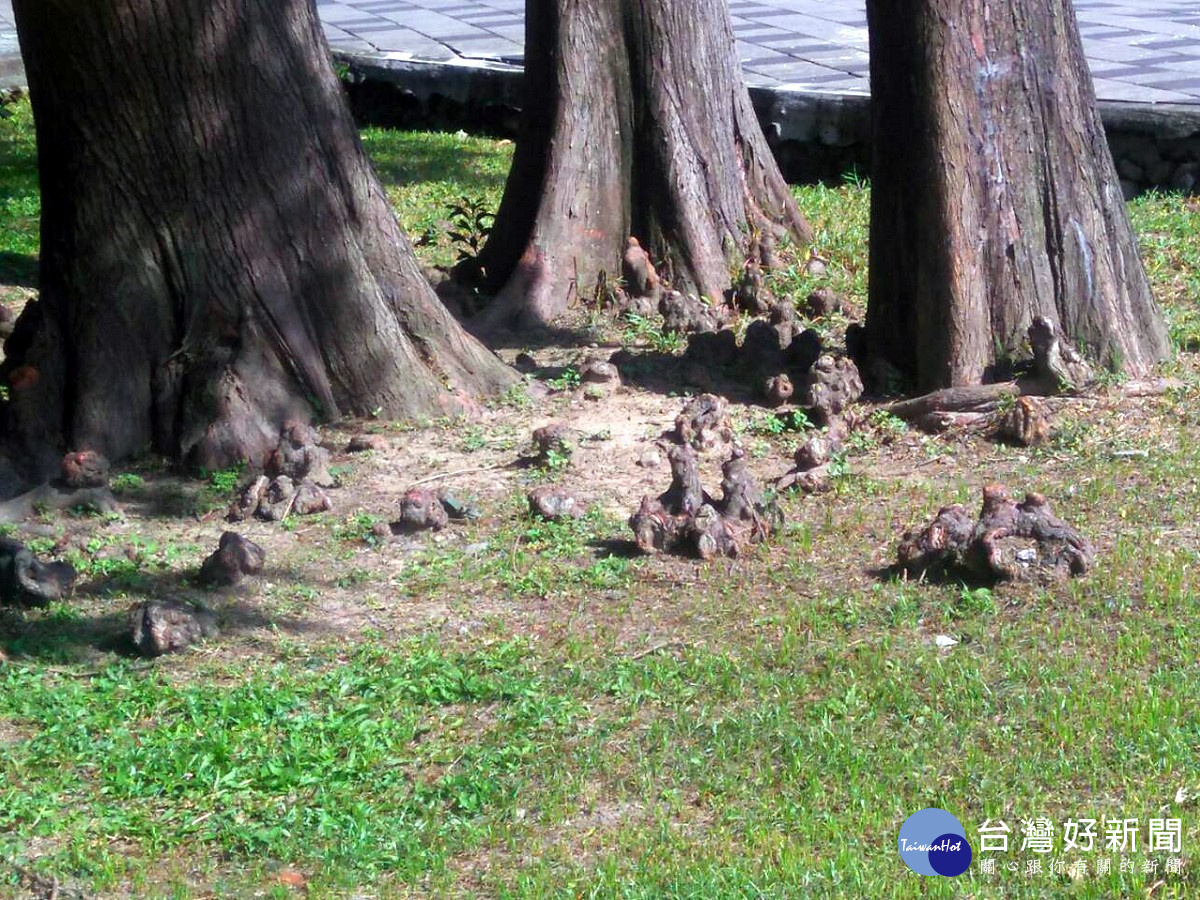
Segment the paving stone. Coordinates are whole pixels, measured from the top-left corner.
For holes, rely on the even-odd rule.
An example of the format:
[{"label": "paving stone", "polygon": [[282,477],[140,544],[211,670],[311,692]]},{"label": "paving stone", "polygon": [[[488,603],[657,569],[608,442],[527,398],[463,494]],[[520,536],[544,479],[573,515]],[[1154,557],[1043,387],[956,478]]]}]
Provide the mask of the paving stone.
[{"label": "paving stone", "polygon": [[[1075,0],[1075,7],[1098,96],[1109,101],[1200,103],[1200,5],[1194,0]],[[751,85],[797,85],[797,89],[862,95],[869,92],[865,0],[733,0],[730,5],[739,54]],[[521,60],[523,53],[525,0],[317,0],[317,8],[331,46],[344,50],[378,50],[422,59]],[[11,0],[0,0],[0,36],[16,33]]]}]

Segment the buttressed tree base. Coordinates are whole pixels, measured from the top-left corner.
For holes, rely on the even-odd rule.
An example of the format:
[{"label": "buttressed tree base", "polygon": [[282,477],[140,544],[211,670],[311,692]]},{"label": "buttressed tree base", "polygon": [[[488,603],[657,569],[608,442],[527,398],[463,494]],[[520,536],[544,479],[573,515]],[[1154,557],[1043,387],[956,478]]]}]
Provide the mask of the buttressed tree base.
[{"label": "buttressed tree base", "polygon": [[786,236],[805,244],[812,237],[767,146],[741,75],[725,0],[528,0],[526,15],[525,105],[517,151],[492,235],[477,262],[486,288],[499,294],[485,315],[484,324],[499,327],[553,322],[605,275],[611,280],[620,274],[629,235],[635,235],[673,288],[720,300],[738,266],[750,258],[770,264],[774,245]]},{"label": "buttressed tree base", "polygon": [[473,394],[501,389],[515,377],[495,356],[463,332],[429,288],[363,152],[329,59],[312,0],[102,0],[81,5],[60,0],[18,0],[15,8],[36,119],[43,209],[40,298],[19,318],[1,372],[12,392],[2,416],[5,433],[37,478],[68,448],[96,450],[114,460],[151,449],[213,470],[244,460],[259,465],[288,419],[380,412],[395,418],[468,409]]},{"label": "buttressed tree base", "polygon": [[975,0],[868,0],[873,126],[870,292],[867,320],[867,355],[897,371],[912,388],[927,390],[996,380],[1011,361],[1028,355],[1023,339],[1034,318],[1044,316],[1096,364],[1134,376],[1144,376],[1167,352],[1167,334],[1144,271],[1100,118],[1074,15],[1069,0],[1015,0],[1006,4]]}]

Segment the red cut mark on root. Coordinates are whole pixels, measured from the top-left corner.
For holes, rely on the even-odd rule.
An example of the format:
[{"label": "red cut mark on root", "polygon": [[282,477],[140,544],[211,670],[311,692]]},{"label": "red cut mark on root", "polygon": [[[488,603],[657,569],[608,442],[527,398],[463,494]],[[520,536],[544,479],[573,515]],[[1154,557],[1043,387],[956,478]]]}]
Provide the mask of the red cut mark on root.
[{"label": "red cut mark on root", "polygon": [[986,47],[981,33],[974,31],[971,35],[971,41],[976,53],[977,57],[981,62],[985,60],[986,56]]},{"label": "red cut mark on root", "polygon": [[39,374],[36,368],[26,365],[15,368],[9,375],[9,384],[11,389],[15,391],[22,391],[32,387],[36,384],[39,379]]}]

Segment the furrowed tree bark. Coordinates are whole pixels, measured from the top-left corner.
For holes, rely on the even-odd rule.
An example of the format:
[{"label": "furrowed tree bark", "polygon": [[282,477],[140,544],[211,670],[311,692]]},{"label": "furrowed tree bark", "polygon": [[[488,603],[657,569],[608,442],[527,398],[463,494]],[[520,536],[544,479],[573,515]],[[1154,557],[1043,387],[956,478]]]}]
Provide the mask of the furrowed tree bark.
[{"label": "furrowed tree bark", "polygon": [[1073,10],[1068,0],[964,0],[868,0],[873,118],[872,198],[867,346],[870,357],[890,363],[915,389],[924,390],[994,381],[1020,355],[1027,328],[1036,316],[1045,315],[1089,358],[1109,368],[1140,377],[1167,354],[1167,335],[1143,268],[1098,113]]},{"label": "furrowed tree bark", "polygon": [[242,460],[260,464],[287,419],[377,413],[398,417],[451,412],[469,406],[471,395],[504,387],[513,377],[497,358],[462,331],[428,287],[365,156],[330,64],[312,0],[102,0],[83,5],[59,0],[16,0],[15,9],[37,127],[43,211],[40,298],[20,317],[2,369],[12,392],[3,423],[25,451],[53,459],[62,445],[96,450],[115,460],[151,447],[201,467],[220,468]]},{"label": "furrowed tree bark", "polygon": [[812,237],[770,153],[743,83],[725,0],[527,0],[525,98],[521,136],[493,233],[478,261],[486,288],[498,294],[482,319],[484,326],[543,325],[561,317],[579,292],[591,290],[603,274],[617,279],[628,236],[635,235],[674,288],[719,300],[748,256],[766,256],[785,234],[804,244]]}]

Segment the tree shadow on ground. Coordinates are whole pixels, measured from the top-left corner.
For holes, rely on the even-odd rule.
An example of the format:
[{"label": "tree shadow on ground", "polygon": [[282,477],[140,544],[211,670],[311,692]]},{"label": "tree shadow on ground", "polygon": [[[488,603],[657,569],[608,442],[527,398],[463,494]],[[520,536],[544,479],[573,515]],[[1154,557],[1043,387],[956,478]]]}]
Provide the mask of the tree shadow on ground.
[{"label": "tree shadow on ground", "polygon": [[564,326],[533,328],[525,330],[490,330],[482,328],[477,321],[469,318],[460,323],[465,329],[491,349],[513,349],[534,350],[552,348],[586,347],[597,342],[595,335],[585,328]]},{"label": "tree shadow on ground", "polygon": [[929,569],[917,576],[909,575],[902,565],[894,563],[888,566],[864,568],[864,574],[882,584],[896,584],[901,583],[916,586],[925,585],[943,587],[947,586],[971,590],[982,588],[995,588],[997,579],[985,577],[961,567],[945,566]]},{"label": "tree shadow on ground", "polygon": [[622,349],[613,354],[610,361],[617,367],[623,384],[666,395],[683,391],[717,394],[732,402],[752,404],[761,399],[761,375],[751,367],[736,365],[725,366],[699,363],[684,356],[648,349]]},{"label": "tree shadow on ground", "polygon": [[15,607],[0,608],[0,646],[10,661],[22,659],[53,663],[85,663],[102,661],[105,656],[133,657],[135,653],[127,629],[128,613],[124,610],[86,616],[61,605],[46,611]]},{"label": "tree shadow on ground", "polygon": [[635,559],[640,558],[644,555],[633,539],[615,538],[603,538],[589,541],[588,546],[594,549],[598,559],[618,558],[623,559]]},{"label": "tree shadow on ground", "polygon": [[0,251],[0,284],[33,289],[38,288],[39,282],[38,272],[39,262],[37,255],[15,253],[8,251]]},{"label": "tree shadow on ground", "polygon": [[[248,595],[249,585],[209,591],[194,584],[195,571],[170,571],[157,573],[133,573],[89,579],[77,585],[72,596],[90,600],[88,607],[101,610],[84,614],[71,607],[71,597],[44,610],[30,607],[0,607],[0,647],[9,658],[71,664],[101,664],[113,658],[140,658],[131,638],[130,611],[135,604],[154,599],[185,601],[215,613],[221,640],[262,629],[279,630],[295,636],[322,630],[320,623],[299,617],[274,613]],[[288,571],[265,571],[263,578],[288,578]]]},{"label": "tree shadow on ground", "polygon": [[145,480],[140,485],[122,487],[117,493],[117,499],[126,514],[148,519],[199,519],[210,513],[220,513],[235,500],[235,492],[215,490],[206,480],[169,473],[142,476]]},{"label": "tree shadow on ground", "polygon": [[356,125],[405,130],[452,131],[462,129],[473,135],[497,138],[516,138],[519,112],[513,107],[502,102],[463,102],[444,94],[434,93],[424,102],[411,91],[378,79],[364,79],[351,82],[342,82]]},{"label": "tree shadow on ground", "polygon": [[[391,136],[400,146],[395,153],[382,149],[369,132],[363,135],[364,143],[371,148],[371,164],[384,187],[398,187],[426,183],[454,185],[462,195],[473,196],[501,190],[504,186],[506,175],[502,172],[487,171],[494,154],[483,150],[459,146],[453,148],[436,146],[445,142],[437,139],[453,140],[453,135],[432,134],[426,141],[417,141],[402,135]],[[447,190],[452,197],[454,190]]]}]

